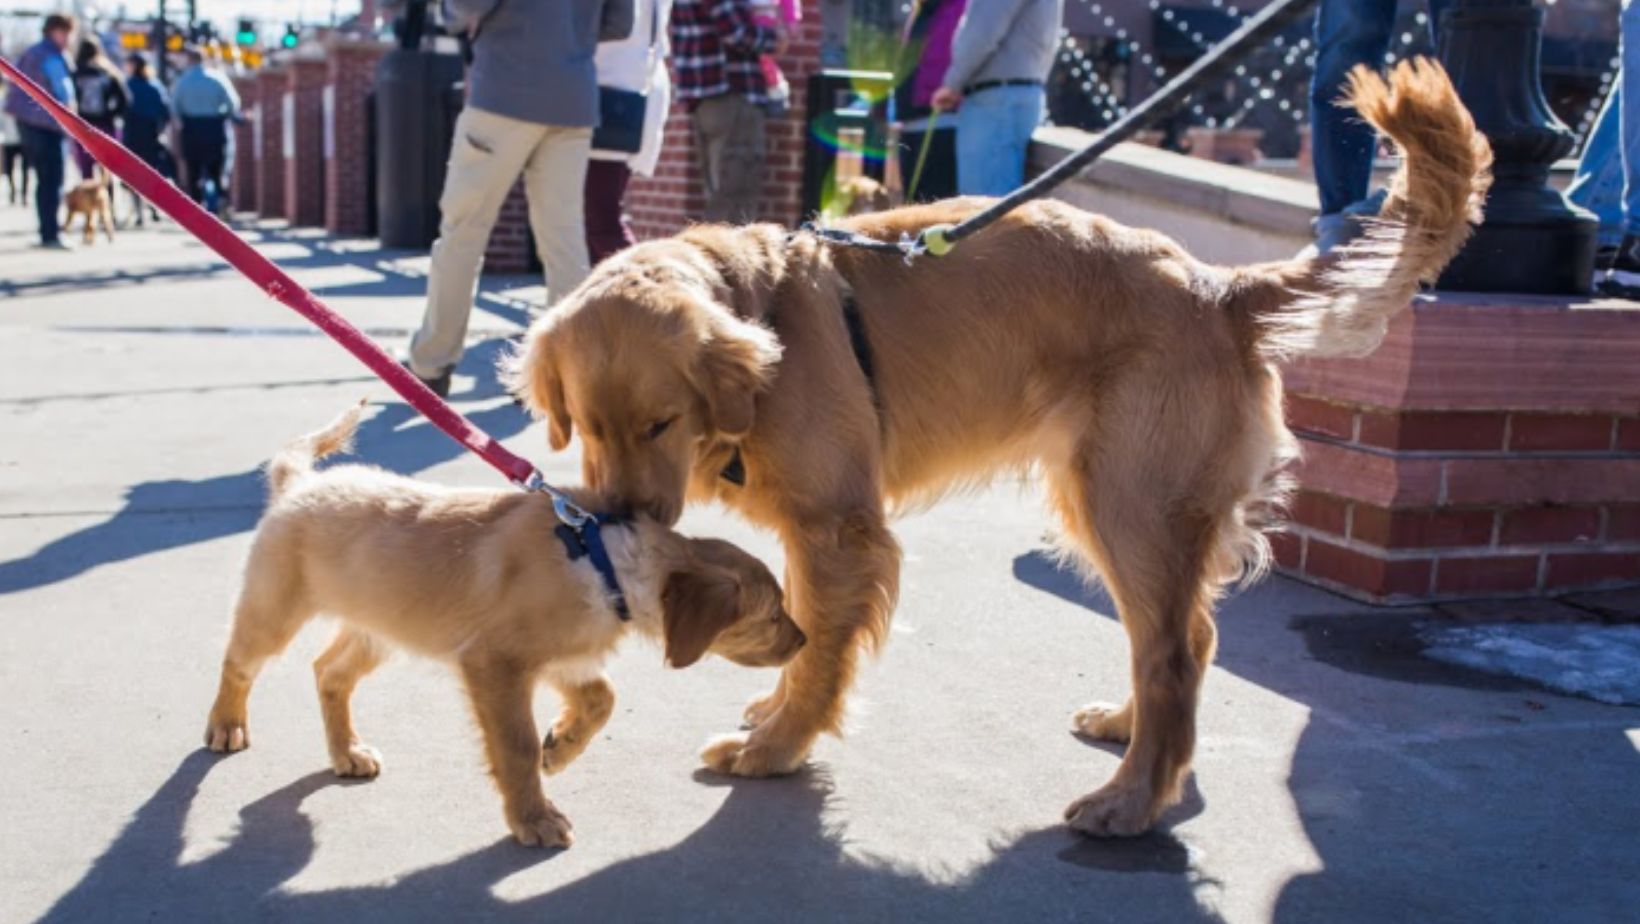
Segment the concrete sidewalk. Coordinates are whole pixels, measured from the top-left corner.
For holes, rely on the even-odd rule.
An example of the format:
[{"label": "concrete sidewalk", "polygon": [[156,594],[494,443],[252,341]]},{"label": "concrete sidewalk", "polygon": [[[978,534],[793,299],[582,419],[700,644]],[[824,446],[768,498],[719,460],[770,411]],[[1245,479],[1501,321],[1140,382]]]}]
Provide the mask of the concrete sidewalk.
[{"label": "concrete sidewalk", "polygon": [[[312,627],[265,673],[250,704],[255,747],[225,760],[199,749],[242,555],[262,502],[258,466],[274,448],[365,395],[382,402],[363,430],[358,455],[393,470],[451,484],[495,485],[495,475],[398,403],[354,361],[168,225],[66,255],[30,250],[26,211],[0,207],[0,534],[0,873],[0,920],[705,920],[1600,921],[1632,919],[1640,899],[1640,711],[1573,698],[1420,658],[1413,632],[1430,613],[1368,610],[1321,591],[1273,578],[1223,605],[1222,653],[1206,687],[1194,786],[1161,832],[1121,843],[1081,840],[1058,825],[1061,808],[1106,780],[1119,756],[1067,733],[1077,706],[1126,694],[1127,645],[1110,603],[1049,563],[1039,539],[1047,521],[1033,492],[1009,487],[952,501],[898,525],[906,556],[901,606],[886,653],[864,673],[846,741],[824,740],[806,772],[782,781],[730,781],[701,772],[694,753],[707,736],[732,729],[744,701],[774,678],[717,661],[671,673],[654,648],[636,643],[612,665],[621,703],[603,738],[547,791],[576,824],[577,845],[561,854],[529,851],[509,841],[459,686],[441,666],[402,657],[365,681],[355,701],[360,731],[387,755],[384,775],[369,784],[342,784],[328,773],[309,663],[326,636]],[[425,259],[266,226],[247,233],[305,283],[389,346],[400,348],[420,317]],[[578,471],[501,393],[492,363],[526,316],[531,280],[488,280],[454,395],[462,412],[564,481]],[[695,509],[683,527],[736,540],[779,566],[778,544],[718,510]],[[557,706],[543,691],[536,710],[543,722]]]}]

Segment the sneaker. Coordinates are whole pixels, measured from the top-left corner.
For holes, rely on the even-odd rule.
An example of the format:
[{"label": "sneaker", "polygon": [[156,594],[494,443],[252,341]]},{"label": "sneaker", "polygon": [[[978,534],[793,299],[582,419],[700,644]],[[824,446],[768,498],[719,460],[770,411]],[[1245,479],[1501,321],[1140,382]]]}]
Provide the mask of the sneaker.
[{"label": "sneaker", "polygon": [[1604,294],[1632,300],[1640,300],[1640,236],[1625,235],[1615,258],[1606,271],[1605,278],[1598,288]]},{"label": "sneaker", "polygon": [[71,251],[75,248],[63,240],[61,238],[44,241],[37,245],[38,249],[60,251]]},{"label": "sneaker", "polygon": [[439,375],[432,378],[425,378],[416,373],[407,360],[401,362],[401,366],[406,369],[440,398],[448,398],[451,385],[454,366],[444,368]]}]

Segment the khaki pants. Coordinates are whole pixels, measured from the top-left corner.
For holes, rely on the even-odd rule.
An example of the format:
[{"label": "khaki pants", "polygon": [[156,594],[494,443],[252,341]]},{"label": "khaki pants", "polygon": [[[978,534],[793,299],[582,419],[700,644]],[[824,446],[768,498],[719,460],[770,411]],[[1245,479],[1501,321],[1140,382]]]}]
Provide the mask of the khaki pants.
[{"label": "khaki pants", "polygon": [[705,219],[714,222],[748,223],[756,220],[764,173],[765,149],[765,114],[762,107],[739,94],[732,93],[700,100],[692,115],[696,153],[705,186]]},{"label": "khaki pants", "polygon": [[440,238],[433,244],[426,311],[410,348],[410,366],[417,375],[432,379],[460,361],[484,252],[501,206],[522,171],[530,222],[546,278],[549,306],[580,283],[589,272],[583,217],[583,190],[592,129],[552,126],[522,121],[467,107],[458,117],[441,202]]}]

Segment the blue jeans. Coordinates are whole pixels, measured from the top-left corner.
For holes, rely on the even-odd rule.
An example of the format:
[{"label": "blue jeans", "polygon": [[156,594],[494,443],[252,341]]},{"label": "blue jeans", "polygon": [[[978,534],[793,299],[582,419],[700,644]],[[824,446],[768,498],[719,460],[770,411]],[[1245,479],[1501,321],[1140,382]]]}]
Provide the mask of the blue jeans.
[{"label": "blue jeans", "polygon": [[1583,150],[1576,175],[1566,194],[1573,202],[1594,212],[1600,220],[1599,238],[1602,245],[1620,243],[1624,235],[1640,235],[1640,4],[1624,0],[1620,17],[1620,42],[1622,66],[1618,83],[1608,97]]},{"label": "blue jeans", "polygon": [[52,243],[59,238],[59,209],[65,169],[64,146],[65,136],[57,131],[19,123],[18,127],[28,164],[36,173],[37,181],[35,197],[41,243]]},{"label": "blue jeans", "polygon": [[1042,86],[1003,86],[985,89],[964,98],[957,114],[957,158],[958,190],[961,195],[1002,196],[1023,184],[1027,151],[1032,134],[1043,118],[1045,95]]},{"label": "blue jeans", "polygon": [[[1379,68],[1388,49],[1395,18],[1396,0],[1321,0],[1314,29],[1317,53],[1310,94],[1313,161],[1323,216],[1336,214],[1367,196],[1377,133],[1351,110],[1335,105],[1344,93],[1348,72],[1359,62]],[[1449,0],[1427,0],[1432,32]]]}]

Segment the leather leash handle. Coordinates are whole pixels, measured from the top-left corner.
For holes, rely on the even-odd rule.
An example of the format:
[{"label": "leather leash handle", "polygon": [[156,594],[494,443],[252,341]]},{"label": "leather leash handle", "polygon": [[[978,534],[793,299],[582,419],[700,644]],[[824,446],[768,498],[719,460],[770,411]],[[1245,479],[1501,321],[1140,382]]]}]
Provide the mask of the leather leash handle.
[{"label": "leather leash handle", "polygon": [[99,163],[204,243],[269,296],[311,321],[364,364],[439,429],[489,463],[516,485],[540,485],[541,479],[535,467],[464,418],[352,324],[321,301],[117,141],[85,122],[1,56],[0,71],[40,106]]}]

